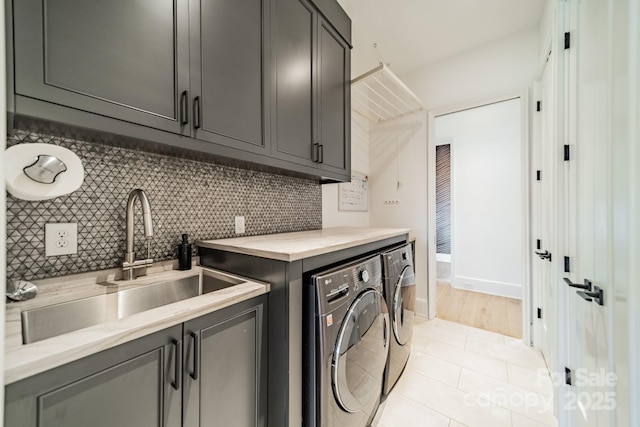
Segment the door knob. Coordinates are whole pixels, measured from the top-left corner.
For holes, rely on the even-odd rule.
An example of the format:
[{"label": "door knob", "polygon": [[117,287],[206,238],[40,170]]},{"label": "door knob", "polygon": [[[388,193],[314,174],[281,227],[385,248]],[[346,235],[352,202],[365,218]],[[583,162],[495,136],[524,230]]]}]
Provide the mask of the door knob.
[{"label": "door knob", "polygon": [[552,254],[548,251],[546,250],[542,252],[540,251],[535,251],[535,252],[540,258],[541,259],[548,259],[551,263],[552,259]]},{"label": "door knob", "polygon": [[599,288],[600,287],[595,286],[593,291],[577,291],[578,295],[587,301],[594,301],[600,305],[604,305],[603,289]]},{"label": "door knob", "polygon": [[564,282],[568,284],[568,286],[580,289],[584,289],[588,291],[592,291],[592,283],[589,279],[584,279],[584,285],[580,284],[576,284],[571,281],[570,279],[565,277],[563,280],[564,280]]}]

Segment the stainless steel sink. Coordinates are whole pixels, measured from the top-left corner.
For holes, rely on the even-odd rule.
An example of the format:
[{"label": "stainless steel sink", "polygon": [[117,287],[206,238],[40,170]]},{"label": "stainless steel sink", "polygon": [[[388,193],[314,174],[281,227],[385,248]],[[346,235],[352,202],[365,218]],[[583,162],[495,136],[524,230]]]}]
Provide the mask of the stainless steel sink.
[{"label": "stainless steel sink", "polygon": [[199,275],[176,280],[162,282],[121,291],[111,294],[101,295],[43,307],[29,310],[22,312],[22,324],[23,342],[27,344],[112,320],[120,319],[133,314],[193,297],[201,294]]},{"label": "stainless steel sink", "polygon": [[23,342],[27,344],[65,333],[80,329],[107,321],[107,295],[97,296],[53,305],[25,311],[21,313],[22,317],[22,328]]},{"label": "stainless steel sink", "polygon": [[204,294],[216,291],[236,285],[246,282],[246,280],[239,278],[222,274],[218,272],[211,270],[203,269],[203,286],[202,293]]},{"label": "stainless steel sink", "polygon": [[121,291],[117,293],[117,318],[119,319],[137,313],[193,297],[200,295],[199,276],[193,276],[173,281],[160,283]]},{"label": "stainless steel sink", "polygon": [[[246,282],[246,279],[231,276],[203,268],[202,275],[196,275],[172,281],[165,281],[111,293],[33,309],[22,312],[22,331],[24,345],[112,320],[120,319],[130,315],[204,294],[216,291]],[[200,277],[202,277],[202,288],[200,284]]]}]

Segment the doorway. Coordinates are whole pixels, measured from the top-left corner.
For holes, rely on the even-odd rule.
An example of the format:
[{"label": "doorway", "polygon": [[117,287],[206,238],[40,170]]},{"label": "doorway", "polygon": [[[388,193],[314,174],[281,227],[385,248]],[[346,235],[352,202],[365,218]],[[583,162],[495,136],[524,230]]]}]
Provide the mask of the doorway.
[{"label": "doorway", "polygon": [[452,141],[451,139],[437,141],[436,152],[436,234],[437,280],[450,285],[451,279],[451,149]]},{"label": "doorway", "polygon": [[528,149],[526,92],[515,95],[453,107],[429,113],[431,193],[429,197],[429,228],[436,231],[433,248],[430,252],[431,275],[429,282],[430,310],[436,317],[528,340],[528,322],[523,322],[528,316],[528,234]]}]

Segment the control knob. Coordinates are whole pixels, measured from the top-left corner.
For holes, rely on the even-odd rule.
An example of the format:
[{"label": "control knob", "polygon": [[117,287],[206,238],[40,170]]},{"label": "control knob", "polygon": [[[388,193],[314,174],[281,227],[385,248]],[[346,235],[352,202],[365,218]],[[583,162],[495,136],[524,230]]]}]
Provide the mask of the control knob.
[{"label": "control knob", "polygon": [[360,273],[360,280],[365,283],[368,283],[370,278],[370,276],[367,270],[362,270]]}]

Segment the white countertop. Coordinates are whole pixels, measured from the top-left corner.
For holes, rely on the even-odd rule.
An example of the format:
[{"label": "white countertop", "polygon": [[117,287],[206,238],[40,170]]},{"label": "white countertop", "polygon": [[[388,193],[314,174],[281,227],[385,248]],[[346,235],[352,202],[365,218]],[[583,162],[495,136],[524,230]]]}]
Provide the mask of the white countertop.
[{"label": "white countertop", "polygon": [[[20,303],[10,303],[6,305],[4,377],[5,384],[9,384],[31,376],[167,328],[206,314],[269,292],[269,284],[252,281],[248,281],[231,287],[131,315],[118,320],[110,321],[26,345],[22,345],[20,312],[23,310],[91,296],[103,294],[137,286],[193,276],[202,275],[203,268],[195,267],[186,271],[180,271],[154,266],[156,272],[129,282],[114,282],[113,273],[97,272],[40,281],[36,281],[39,287],[39,294],[34,299]],[[105,277],[116,286],[103,286]]]},{"label": "white countertop", "polygon": [[196,245],[200,247],[226,251],[285,261],[289,262],[324,254],[402,235],[410,234],[410,229],[400,228],[371,228],[349,227],[336,227],[309,231],[286,233],[243,237],[213,240],[205,240],[197,241]]}]

